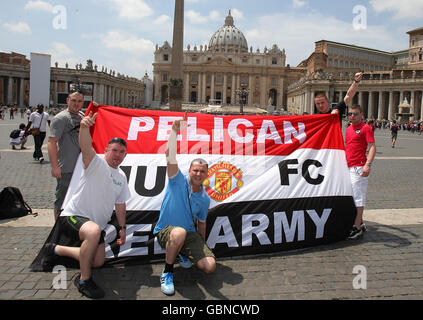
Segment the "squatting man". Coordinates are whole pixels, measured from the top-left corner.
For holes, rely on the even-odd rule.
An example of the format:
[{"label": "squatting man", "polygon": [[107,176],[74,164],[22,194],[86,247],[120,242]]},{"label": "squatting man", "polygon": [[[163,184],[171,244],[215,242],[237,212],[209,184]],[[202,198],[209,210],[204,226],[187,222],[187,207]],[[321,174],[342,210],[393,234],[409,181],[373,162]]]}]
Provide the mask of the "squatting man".
[{"label": "squatting man", "polygon": [[213,273],[216,268],[216,262],[214,254],[205,242],[206,232],[206,220],[210,203],[210,199],[204,188],[203,183],[207,177],[208,165],[204,159],[195,159],[190,165],[188,178],[183,175],[179,169],[176,158],[177,150],[177,134],[185,126],[186,114],[183,119],[174,120],[166,151],[167,171],[169,181],[161,207],[159,219],[154,231],[160,245],[166,250],[165,261],[165,267],[160,278],[162,292],[167,295],[173,295],[175,291],[173,280],[173,266],[178,256],[181,267],[190,268],[194,262],[199,269],[208,274]]}]

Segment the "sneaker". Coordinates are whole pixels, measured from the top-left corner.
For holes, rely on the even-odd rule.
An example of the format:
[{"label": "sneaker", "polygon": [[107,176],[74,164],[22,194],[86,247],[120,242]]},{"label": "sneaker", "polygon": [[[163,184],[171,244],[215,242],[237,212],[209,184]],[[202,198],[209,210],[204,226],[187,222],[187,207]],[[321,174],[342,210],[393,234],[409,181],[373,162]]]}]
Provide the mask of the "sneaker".
[{"label": "sneaker", "polygon": [[55,263],[58,258],[54,251],[56,246],[56,244],[52,243],[48,243],[42,248],[43,254],[43,255],[41,259],[41,264],[44,272],[45,271],[52,271],[55,265]]},{"label": "sneaker", "polygon": [[43,157],[39,158],[40,165],[41,164],[44,162],[44,158]]},{"label": "sneaker", "polygon": [[367,227],[364,222],[363,222],[360,227],[360,228],[363,232],[363,233],[367,231]]},{"label": "sneaker", "polygon": [[179,259],[179,265],[183,268],[187,269],[192,267],[192,263],[189,258],[188,258],[185,256],[181,254],[178,255]]},{"label": "sneaker", "polygon": [[349,239],[353,240],[358,238],[359,237],[363,234],[363,230],[361,229],[357,229],[354,225],[353,227],[348,238]]},{"label": "sneaker", "polygon": [[174,293],[173,275],[174,274],[170,272],[166,273],[163,272],[160,277],[161,287],[161,291],[166,295],[173,295]]},{"label": "sneaker", "polygon": [[78,274],[75,279],[74,283],[80,293],[87,297],[91,299],[99,299],[104,297],[105,296],[105,292],[99,287],[97,285],[91,277],[87,279],[81,283],[80,280],[80,274]]}]

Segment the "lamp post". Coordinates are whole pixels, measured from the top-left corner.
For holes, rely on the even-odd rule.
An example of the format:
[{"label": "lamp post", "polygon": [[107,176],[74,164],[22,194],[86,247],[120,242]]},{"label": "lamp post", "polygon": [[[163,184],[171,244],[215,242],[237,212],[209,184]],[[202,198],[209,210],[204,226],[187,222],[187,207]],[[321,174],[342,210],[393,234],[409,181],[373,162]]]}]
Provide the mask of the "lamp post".
[{"label": "lamp post", "polygon": [[247,104],[248,98],[250,91],[251,90],[244,88],[246,87],[243,87],[236,90],[236,94],[238,95],[240,104],[240,114],[243,114],[244,112],[243,107]]}]

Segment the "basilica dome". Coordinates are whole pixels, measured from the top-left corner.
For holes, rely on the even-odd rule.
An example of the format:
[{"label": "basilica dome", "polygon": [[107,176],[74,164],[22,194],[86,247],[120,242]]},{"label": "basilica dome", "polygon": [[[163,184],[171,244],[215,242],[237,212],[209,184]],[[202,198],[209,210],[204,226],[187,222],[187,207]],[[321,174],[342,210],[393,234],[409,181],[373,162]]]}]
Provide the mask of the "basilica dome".
[{"label": "basilica dome", "polygon": [[226,18],[224,26],[219,29],[212,37],[209,43],[209,50],[219,50],[219,48],[226,48],[230,49],[234,47],[241,48],[241,51],[248,51],[248,45],[244,35],[240,30],[235,27],[233,18],[230,11]]}]

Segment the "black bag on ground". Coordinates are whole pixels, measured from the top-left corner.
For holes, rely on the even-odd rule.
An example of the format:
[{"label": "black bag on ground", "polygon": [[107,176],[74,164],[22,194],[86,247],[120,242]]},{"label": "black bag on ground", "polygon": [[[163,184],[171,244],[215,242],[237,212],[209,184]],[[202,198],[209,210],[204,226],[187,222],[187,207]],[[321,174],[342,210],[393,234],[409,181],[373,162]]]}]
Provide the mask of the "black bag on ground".
[{"label": "black bag on ground", "polygon": [[0,194],[0,219],[6,219],[20,217],[24,216],[28,214],[32,214],[32,210],[29,206],[24,200],[22,195],[19,189],[15,187],[5,187]]}]

